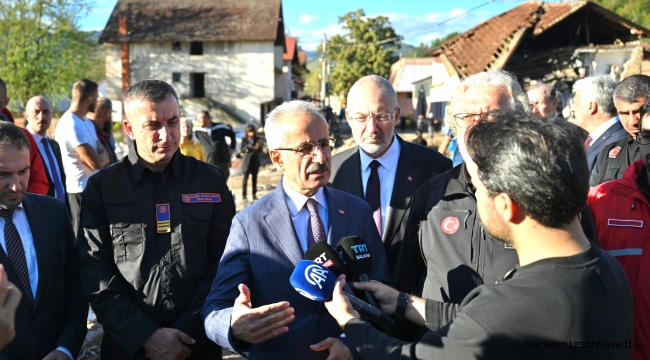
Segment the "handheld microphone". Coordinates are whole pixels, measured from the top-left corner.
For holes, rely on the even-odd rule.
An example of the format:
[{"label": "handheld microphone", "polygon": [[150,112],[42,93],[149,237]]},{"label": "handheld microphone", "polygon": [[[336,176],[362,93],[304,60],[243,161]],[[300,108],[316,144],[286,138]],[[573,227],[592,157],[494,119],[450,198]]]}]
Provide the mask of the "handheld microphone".
[{"label": "handheld microphone", "polygon": [[[337,245],[337,249],[344,263],[345,268],[348,274],[362,282],[369,282],[370,280],[367,274],[371,272],[372,268],[372,261],[370,253],[366,243],[357,236],[349,236],[341,239]],[[364,290],[366,298],[371,305],[378,307],[376,301],[371,293]]]},{"label": "handheld microphone", "polygon": [[[331,299],[336,280],[336,275],[328,269],[310,260],[302,260],[296,266],[290,278],[290,282],[296,291],[302,295],[312,300],[319,301],[327,301]],[[358,311],[360,315],[383,324],[391,326],[395,323],[393,320],[379,310],[373,307],[352,295],[344,291],[344,295],[348,298],[353,308]]]}]

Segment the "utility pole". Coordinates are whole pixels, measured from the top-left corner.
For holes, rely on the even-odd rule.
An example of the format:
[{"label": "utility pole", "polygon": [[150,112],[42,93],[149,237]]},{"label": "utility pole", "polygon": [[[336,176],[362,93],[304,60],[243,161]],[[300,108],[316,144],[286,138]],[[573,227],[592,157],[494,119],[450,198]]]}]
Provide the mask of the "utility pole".
[{"label": "utility pole", "polygon": [[327,57],[327,38],[325,32],[323,35],[322,54],[320,59],[321,61],[320,87],[320,92],[321,106],[323,107],[329,105],[330,82],[330,66],[329,61]]}]

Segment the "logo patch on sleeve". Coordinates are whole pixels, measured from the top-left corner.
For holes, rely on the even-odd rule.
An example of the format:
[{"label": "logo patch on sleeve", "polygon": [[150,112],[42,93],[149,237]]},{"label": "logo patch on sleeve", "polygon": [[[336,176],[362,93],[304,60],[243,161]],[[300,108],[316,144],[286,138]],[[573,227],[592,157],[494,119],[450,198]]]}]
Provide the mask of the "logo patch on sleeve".
[{"label": "logo patch on sleeve", "polygon": [[460,224],[458,218],[451,216],[444,219],[441,224],[441,228],[443,232],[449,235],[451,235],[457,232],[459,228]]},{"label": "logo patch on sleeve", "polygon": [[616,158],[619,153],[621,149],[621,147],[620,146],[616,146],[616,147],[610,150],[609,154],[609,158]]},{"label": "logo patch on sleeve", "polygon": [[217,203],[221,202],[221,198],[219,193],[200,193],[196,194],[182,194],[182,201],[185,203]]}]

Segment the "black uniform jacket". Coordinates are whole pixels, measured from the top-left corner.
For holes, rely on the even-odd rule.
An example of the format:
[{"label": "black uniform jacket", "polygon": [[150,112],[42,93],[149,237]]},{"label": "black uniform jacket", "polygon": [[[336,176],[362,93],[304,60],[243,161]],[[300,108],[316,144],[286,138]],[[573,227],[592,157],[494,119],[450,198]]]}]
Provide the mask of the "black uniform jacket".
[{"label": "black uniform jacket", "polygon": [[641,158],[641,155],[638,143],[631,137],[627,137],[605,147],[599,156],[595,168],[594,173],[590,181],[590,186],[596,186],[607,181],[621,179],[625,171],[632,163]]},{"label": "black uniform jacket", "polygon": [[[415,193],[404,245],[401,249],[393,279],[399,289],[428,299],[459,304],[471,290],[484,283],[494,283],[499,280],[519,262],[515,249],[492,237],[486,232],[477,214],[477,205],[473,190],[466,179],[464,162],[449,171],[431,178],[420,187]],[[593,219],[586,205],[580,219],[586,236],[591,239],[596,239]]]},{"label": "black uniform jacket", "polygon": [[[140,164],[134,146],[123,161],[106,168],[91,177],[83,194],[79,244],[82,254],[82,270],[81,274],[83,290],[106,333],[103,341],[120,347],[124,354],[106,356],[102,345],[102,358],[118,358],[125,354],[132,358],[145,359],[142,344],[157,328],[168,327],[180,330],[198,341],[191,349],[195,354],[207,340],[200,312],[217,272],[235,210],[233,199],[224,181],[222,172],[217,168],[177,152],[156,181],[155,174]],[[164,233],[164,223],[157,223],[157,204],[167,204],[171,221],[170,232]],[[152,188],[160,188],[156,194]]]}]

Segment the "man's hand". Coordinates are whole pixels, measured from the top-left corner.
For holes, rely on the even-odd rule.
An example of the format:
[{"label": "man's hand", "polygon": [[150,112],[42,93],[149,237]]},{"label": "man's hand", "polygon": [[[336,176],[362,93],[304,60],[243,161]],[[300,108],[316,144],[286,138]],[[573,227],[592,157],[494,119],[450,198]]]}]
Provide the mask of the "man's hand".
[{"label": "man's hand", "polygon": [[324,303],[328,311],[337,322],[342,329],[348,321],[353,318],[359,318],[360,316],[358,312],[354,310],[350,302],[343,294],[342,290],[345,284],[345,275],[340,275],[337,279],[333,292],[332,299]]},{"label": "man's hand", "polygon": [[15,336],[15,329],[14,322],[16,310],[20,302],[22,295],[19,289],[15,285],[8,281],[7,275],[2,265],[0,263],[0,350],[6,346]]},{"label": "man's hand", "polygon": [[288,302],[280,302],[255,308],[252,308],[250,300],[250,289],[245,285],[240,283],[239,288],[240,294],[235,300],[231,318],[231,326],[233,337],[237,340],[244,341],[253,344],[259,344],[285,333],[289,330],[286,325],[295,319],[294,310]]},{"label": "man's hand", "polygon": [[396,290],[388,286],[374,280],[369,281],[371,282],[356,282],[351,284],[354,289],[367,291],[371,292],[377,301],[381,311],[388,315],[392,315],[395,313],[399,291]]},{"label": "man's hand", "polygon": [[350,350],[340,339],[330,337],[317,344],[309,346],[312,350],[317,351],[329,350],[329,355],[326,360],[338,360],[353,359],[353,356]]},{"label": "man's hand", "polygon": [[55,350],[51,352],[47,355],[47,356],[42,359],[44,360],[72,360],[64,353],[60,351],[56,350]]},{"label": "man's hand", "polygon": [[191,356],[191,350],[184,344],[194,344],[195,340],[179,330],[171,328],[160,328],[153,333],[144,343],[142,346],[146,351],[147,358],[154,360],[181,360]]}]

